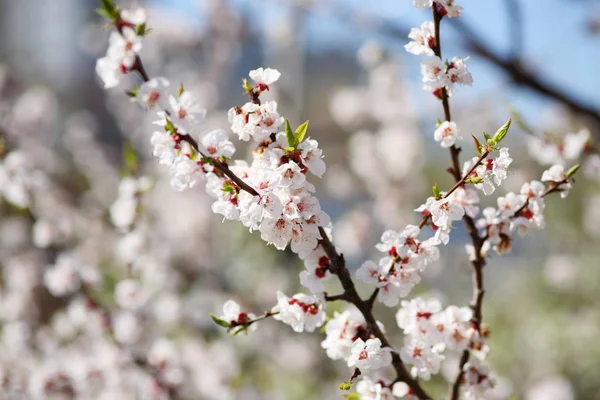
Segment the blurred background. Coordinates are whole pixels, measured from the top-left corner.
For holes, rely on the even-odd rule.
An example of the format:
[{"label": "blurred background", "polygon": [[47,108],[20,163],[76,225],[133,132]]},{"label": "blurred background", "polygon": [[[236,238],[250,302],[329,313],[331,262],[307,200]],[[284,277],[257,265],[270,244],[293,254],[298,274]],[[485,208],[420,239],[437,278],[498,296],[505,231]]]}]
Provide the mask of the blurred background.
[{"label": "blurred background", "polygon": [[[172,190],[164,173],[151,156],[152,115],[146,115],[118,89],[105,91],[94,72],[95,62],[106,50],[109,32],[94,0],[0,0],[0,131],[3,156],[20,151],[19,169],[27,171],[26,200],[16,201],[0,178],[0,310],[0,399],[58,398],[151,399],[165,393],[137,387],[154,383],[138,365],[123,359],[112,343],[89,332],[94,308],[80,303],[91,298],[111,310],[116,282],[132,276],[143,282],[147,298],[138,315],[139,337],[130,347],[131,354],[150,354],[174,367],[172,381],[182,399],[343,399],[339,386],[350,374],[344,363],[330,361],[319,346],[324,334],[295,334],[288,326],[267,319],[247,336],[229,337],[209,319],[209,313],[221,314],[222,304],[231,297],[256,315],[274,306],[278,288],[290,295],[302,290],[297,275],[304,268],[291,252],[277,252],[239,224],[223,221],[210,210],[211,200],[200,187],[180,194]],[[422,88],[418,58],[404,52],[408,31],[432,16],[414,8],[411,1],[303,0],[157,0],[117,3],[124,8],[136,4],[148,9],[150,31],[141,54],[148,73],[182,83],[208,111],[207,128],[228,128],[227,109],[245,102],[240,83],[249,70],[262,66],[276,68],[284,74],[270,95],[293,125],[310,118],[310,134],[323,148],[328,169],[322,181],[314,182],[323,207],[334,219],[335,242],[354,270],[374,254],[374,246],[385,229],[398,229],[421,218],[412,211],[429,196],[432,184],[450,188],[449,155],[433,141],[436,118],[442,118],[442,105]],[[484,321],[490,326],[490,363],[499,380],[492,399],[563,400],[600,398],[600,290],[600,75],[600,0],[461,0],[464,11],[460,18],[443,22],[442,46],[445,57],[468,57],[475,85],[458,89],[451,99],[453,117],[464,137],[494,131],[517,110],[529,128],[514,126],[506,140],[514,161],[504,190],[518,191],[523,182],[539,178],[548,160],[540,155],[542,146],[559,148],[569,133],[589,130],[590,144],[578,159],[549,160],[584,166],[568,199],[547,198],[547,228],[514,242],[511,254],[491,257],[485,271]],[[461,230],[414,292],[439,294],[447,304],[466,305],[471,297],[471,270],[464,248],[468,236]],[[125,174],[148,177],[153,186],[142,195],[144,237],[119,232],[112,226],[109,210],[118,195],[120,180]],[[44,283],[45,270],[67,259],[90,268],[95,296],[62,298],[49,292]],[[446,377],[451,378],[458,359],[448,359],[440,376],[425,385],[442,399]],[[376,313],[399,346],[402,338],[393,321],[394,310],[378,306]],[[464,141],[463,161],[471,154],[470,140]],[[143,258],[131,261],[132,245]],[[494,199],[484,198],[481,206],[494,205]],[[238,145],[238,158],[250,154]]]}]

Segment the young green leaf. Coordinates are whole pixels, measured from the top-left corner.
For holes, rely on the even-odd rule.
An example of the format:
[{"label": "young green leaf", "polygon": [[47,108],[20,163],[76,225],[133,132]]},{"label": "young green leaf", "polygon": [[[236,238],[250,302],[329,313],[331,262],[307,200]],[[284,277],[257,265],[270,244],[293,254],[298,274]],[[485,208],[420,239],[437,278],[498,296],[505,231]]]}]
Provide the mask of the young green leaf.
[{"label": "young green leaf", "polygon": [[495,145],[497,145],[501,142],[508,132],[509,129],[512,122],[512,120],[510,119],[501,127],[500,127],[494,135],[492,139]]},{"label": "young green leaf", "polygon": [[136,98],[140,88],[137,84],[130,90],[125,91],[126,95],[132,99],[134,99]]},{"label": "young green leaf", "polygon": [[114,15],[102,8],[99,8],[95,10],[98,14],[108,19],[112,20]]},{"label": "young green leaf", "polygon": [[339,387],[342,390],[350,390],[352,388],[353,384],[351,381],[347,381],[340,384]]},{"label": "young green leaf", "polygon": [[181,81],[178,91],[178,97],[179,97],[183,94],[185,89],[184,90],[184,86],[182,82]]},{"label": "young green leaf", "polygon": [[147,28],[146,23],[144,23],[136,26],[136,33],[137,35],[142,37],[146,35],[147,31]]},{"label": "young green leaf", "polygon": [[435,198],[438,199],[441,197],[441,193],[440,192],[437,184],[436,184],[432,187],[433,193]]},{"label": "young green leaf", "polygon": [[248,330],[247,327],[243,326],[239,326],[239,329],[235,330],[232,334],[230,331],[231,336],[236,336],[240,333],[243,332],[247,335],[248,334]]},{"label": "young green leaf", "polygon": [[483,132],[483,134],[486,144],[490,144],[492,139],[490,135],[485,132]]},{"label": "young green leaf", "polygon": [[579,170],[580,166],[578,163],[577,165],[576,165],[572,167],[567,171],[566,175],[569,179],[572,176]]},{"label": "young green leaf", "polygon": [[221,190],[226,193],[235,193],[235,189],[231,184],[229,181],[225,181]]},{"label": "young green leaf", "polygon": [[177,133],[176,129],[171,120],[167,118],[166,121],[165,126],[165,130],[170,133],[172,134],[176,134]]},{"label": "young green leaf", "polygon": [[296,139],[294,133],[293,133],[290,125],[288,120],[286,118],[285,124],[285,128],[286,138],[289,146],[294,149],[296,148]]},{"label": "young green leaf", "polygon": [[309,121],[307,120],[296,129],[295,134],[295,141],[296,145],[299,145],[303,140],[307,132]]},{"label": "young green leaf", "polygon": [[360,400],[360,395],[358,393],[354,392],[349,394],[344,394],[344,398],[347,400]]},{"label": "young green leaf", "polygon": [[128,141],[124,143],[122,152],[124,167],[125,165],[125,170],[128,175],[136,175],[139,165],[139,160],[136,152],[134,146]]},{"label": "young green leaf", "polygon": [[252,93],[253,89],[252,85],[249,82],[245,77],[243,80],[242,78],[242,85],[245,93]]},{"label": "young green leaf", "polygon": [[98,13],[113,21],[117,20],[119,17],[119,11],[115,4],[113,0],[102,0],[100,1],[101,5],[101,8],[97,10]]},{"label": "young green leaf", "polygon": [[218,325],[223,327],[228,328],[230,327],[230,323],[215,316],[215,315],[211,313],[210,316],[213,321]]},{"label": "young green leaf", "polygon": [[476,175],[473,175],[465,180],[465,183],[476,184],[484,182],[482,181],[484,180],[480,177]]},{"label": "young green leaf", "polygon": [[116,8],[116,7],[113,0],[101,0],[101,4],[103,8],[110,11]]},{"label": "young green leaf", "polygon": [[473,137],[474,144],[476,151],[479,156],[481,155],[481,145],[477,138],[472,134],[472,139]]},{"label": "young green leaf", "polygon": [[0,137],[0,159],[2,159],[7,152],[8,148],[7,150],[6,140],[2,137]]}]

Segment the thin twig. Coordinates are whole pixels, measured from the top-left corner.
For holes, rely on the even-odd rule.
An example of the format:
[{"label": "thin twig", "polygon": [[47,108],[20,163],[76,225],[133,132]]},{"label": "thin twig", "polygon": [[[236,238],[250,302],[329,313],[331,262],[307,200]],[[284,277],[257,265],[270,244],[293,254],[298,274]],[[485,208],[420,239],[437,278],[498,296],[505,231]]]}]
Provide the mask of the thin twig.
[{"label": "thin twig", "polygon": [[[349,271],[346,266],[343,255],[338,254],[323,228],[318,228],[322,238],[319,242],[328,257],[331,261],[330,271],[337,275],[343,287],[348,302],[356,306],[363,316],[367,325],[367,330],[380,339],[383,347],[393,348],[385,334],[380,329],[373,314],[373,304],[369,300],[365,301],[359,296]],[[396,381],[401,381],[406,383],[411,389],[412,393],[420,399],[432,399],[421,386],[419,382],[411,376],[406,367],[400,358],[398,352],[392,351],[392,364],[396,372]]]},{"label": "thin twig", "polygon": [[[483,268],[485,264],[485,260],[481,254],[481,248],[483,243],[478,233],[474,222],[472,218],[465,214],[463,218],[467,232],[471,238],[475,251],[475,260],[472,261],[473,270],[472,274],[473,288],[473,297],[470,304],[473,314],[471,321],[471,325],[479,332],[482,316],[482,307],[484,294],[483,279]],[[452,400],[458,400],[463,374],[463,369],[467,362],[470,354],[468,350],[464,351],[459,364],[459,372],[453,384],[449,397]],[[461,177],[459,156],[460,150],[458,147],[453,145],[450,149],[452,164],[450,171],[454,177],[457,183],[458,188],[465,177]],[[441,58],[441,45],[440,24],[443,17],[437,11],[435,3],[432,8],[435,30],[436,45],[434,49],[435,54]],[[441,97],[446,121],[451,121],[450,107],[447,89],[443,88]]]},{"label": "thin twig", "polygon": [[[331,261],[330,271],[338,276],[344,290],[344,295],[347,301],[356,306],[360,311],[365,319],[368,330],[381,340],[383,347],[393,348],[387,338],[376,323],[376,320],[372,313],[372,305],[367,302],[363,301],[357,292],[349,271],[346,266],[344,256],[339,254],[329,239],[324,229],[321,227],[318,228],[322,238],[318,241]],[[426,400],[432,398],[423,389],[417,380],[412,377],[401,360],[397,352],[392,352],[392,363],[396,371],[397,376],[397,380],[404,382],[411,388],[411,390],[419,399]],[[217,160],[213,160],[213,165],[241,188],[254,196],[258,195],[257,191],[242,180],[231,171],[228,166]],[[134,66],[133,70],[137,71],[146,83],[149,79],[141,59],[138,57]],[[181,139],[190,144],[198,153],[202,155],[198,147],[197,141],[188,134],[180,135]],[[254,95],[251,100],[256,101]]]},{"label": "thin twig", "polygon": [[328,302],[338,301],[340,300],[347,301],[347,297],[345,293],[341,293],[341,294],[331,296],[325,295],[325,300]]}]

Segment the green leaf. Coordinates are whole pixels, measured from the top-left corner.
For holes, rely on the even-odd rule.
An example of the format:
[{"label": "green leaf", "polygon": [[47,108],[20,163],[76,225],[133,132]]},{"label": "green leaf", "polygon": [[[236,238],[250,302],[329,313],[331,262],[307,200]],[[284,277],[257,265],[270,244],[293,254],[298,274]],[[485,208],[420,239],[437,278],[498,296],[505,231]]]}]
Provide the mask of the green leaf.
[{"label": "green leaf", "polygon": [[347,381],[340,384],[339,387],[342,390],[350,390],[352,388],[353,384],[350,380],[350,382]]},{"label": "green leaf", "polygon": [[100,0],[101,6],[105,9],[109,11],[110,11],[116,8],[116,7],[113,0]]},{"label": "green leaf", "polygon": [[577,165],[576,165],[572,167],[567,171],[566,175],[569,179],[572,176],[579,170],[580,166],[578,163]]},{"label": "green leaf", "polygon": [[115,5],[113,0],[101,0],[100,2],[101,8],[97,10],[98,13],[113,21],[115,21],[120,17],[119,13],[119,9]]},{"label": "green leaf", "polygon": [[289,147],[290,146],[286,147],[283,147],[283,149],[289,152],[292,152],[296,149],[293,147]]},{"label": "green leaf", "polygon": [[166,120],[165,127],[165,129],[166,131],[171,133],[172,134],[177,134],[176,129],[172,122],[168,117]]},{"label": "green leaf", "polygon": [[136,98],[139,92],[140,87],[136,84],[133,89],[125,91],[126,95],[131,98],[134,99]]},{"label": "green leaf", "polygon": [[122,152],[123,160],[126,171],[127,174],[132,175],[136,175],[139,165],[139,159],[134,147],[130,141],[126,141],[123,146]]},{"label": "green leaf", "polygon": [[6,141],[4,137],[0,137],[0,159],[2,159],[7,152],[7,148]]},{"label": "green leaf", "polygon": [[114,15],[102,8],[99,8],[95,10],[98,14],[108,19],[112,20]]},{"label": "green leaf", "polygon": [[243,326],[239,326],[239,329],[235,330],[232,334],[231,332],[231,336],[237,336],[239,333],[244,332],[247,336],[248,332],[247,327]]},{"label": "green leaf", "polygon": [[494,135],[492,139],[495,145],[499,144],[507,134],[513,120],[509,119],[502,127],[500,127]]},{"label": "green leaf", "polygon": [[490,142],[492,139],[489,134],[488,134],[485,132],[483,132],[483,135],[486,142],[486,144],[490,144]]},{"label": "green leaf", "polygon": [[442,123],[442,122],[438,117],[436,120],[436,128],[438,128]]},{"label": "green leaf", "polygon": [[146,35],[147,31],[146,23],[144,23],[136,26],[136,33],[137,35],[142,37]]},{"label": "green leaf", "polygon": [[484,180],[480,177],[476,175],[473,175],[465,180],[465,183],[469,183],[474,184],[482,183],[483,181]]},{"label": "green leaf", "polygon": [[360,400],[360,395],[358,393],[354,392],[352,393],[343,395],[346,400]]},{"label": "green leaf", "polygon": [[288,120],[286,118],[285,123],[285,128],[286,138],[289,146],[294,149],[296,148],[295,136],[292,130]]},{"label": "green leaf", "polygon": [[245,77],[243,80],[242,78],[242,85],[244,89],[245,93],[252,93],[253,89],[253,87]]},{"label": "green leaf", "polygon": [[438,199],[441,197],[441,193],[440,192],[437,184],[436,184],[432,186],[433,193],[435,198]]},{"label": "green leaf", "polygon": [[295,134],[295,141],[296,145],[299,145],[303,140],[307,132],[309,121],[310,120],[307,120],[296,129]]},{"label": "green leaf", "polygon": [[218,325],[223,327],[228,328],[230,327],[230,323],[217,317],[213,314],[211,312],[210,316],[214,322]]},{"label": "green leaf", "polygon": [[180,85],[178,91],[178,97],[180,97],[184,92],[184,87],[183,83],[180,83]]},{"label": "green leaf", "polygon": [[224,192],[229,193],[235,193],[237,192],[230,182],[231,181],[225,181],[221,190]]},{"label": "green leaf", "polygon": [[481,155],[481,149],[482,145],[481,144],[476,137],[472,134],[472,139],[473,137],[474,144],[476,151],[479,156]]}]

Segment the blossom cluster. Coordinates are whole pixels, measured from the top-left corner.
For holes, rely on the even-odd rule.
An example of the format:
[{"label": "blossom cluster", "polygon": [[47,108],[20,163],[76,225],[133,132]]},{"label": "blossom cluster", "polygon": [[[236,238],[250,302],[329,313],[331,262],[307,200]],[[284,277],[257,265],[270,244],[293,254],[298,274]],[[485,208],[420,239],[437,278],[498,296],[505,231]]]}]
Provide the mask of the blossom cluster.
[{"label": "blossom cluster", "polygon": [[[326,338],[321,344],[330,358],[334,360],[342,360],[346,361],[349,367],[356,366],[362,371],[375,371],[387,366],[391,363],[391,348],[383,347],[379,338],[369,338],[367,326],[363,319],[359,316],[354,315],[349,311],[345,311],[341,313],[335,312],[333,318],[330,319],[325,327]],[[383,325],[377,321],[380,329],[384,330]]]},{"label": "blossom cluster", "polygon": [[454,4],[454,0],[413,0],[414,6],[418,9],[423,9],[430,8],[435,6],[438,12],[439,13],[444,16],[448,16],[450,18],[454,18],[459,16],[463,8],[459,5]]},{"label": "blossom cluster", "polygon": [[[500,186],[507,177],[509,167],[513,161],[509,154],[509,149],[504,147],[499,150],[499,157],[488,157],[484,160],[479,162],[479,164],[468,177],[469,181],[478,189],[484,192],[487,197],[495,191],[496,187]],[[464,163],[463,168],[463,174],[465,174],[473,168],[478,163],[479,157],[474,157],[473,159]]]},{"label": "blossom cluster", "polygon": [[106,89],[116,87],[124,76],[133,70],[137,61],[137,57],[143,46],[142,41],[144,34],[147,15],[143,8],[137,8],[133,10],[120,10],[119,19],[118,30],[111,33],[109,39],[109,45],[106,56],[98,60],[96,66],[96,72],[101,78]]},{"label": "blossom cluster", "polygon": [[559,135],[547,132],[540,136],[535,133],[533,129],[527,126],[521,121],[524,129],[529,133],[527,142],[529,153],[538,163],[545,166],[558,164],[565,166],[571,163],[580,162],[582,166],[582,170],[586,177],[596,181],[600,181],[600,155],[597,150],[594,150],[594,144],[589,129],[582,129],[576,132],[570,132],[563,135]]},{"label": "blossom cluster", "polygon": [[[244,79],[244,86],[252,100],[239,107],[232,107],[228,113],[231,131],[244,141],[252,141],[254,146],[252,164],[242,160],[230,160],[236,149],[224,130],[201,131],[206,112],[181,85],[176,94],[170,93],[171,83],[164,77],[148,79],[132,94],[145,110],[157,110],[158,119],[155,124],[163,128],[151,135],[152,152],[160,164],[168,167],[173,188],[179,191],[194,187],[199,180],[204,180],[207,192],[215,199],[211,209],[229,220],[239,220],[251,231],[258,230],[265,241],[281,250],[290,245],[290,249],[306,260],[307,270],[302,274],[304,283],[314,292],[321,295],[324,291],[322,281],[327,277],[329,261],[317,243],[322,237],[321,229],[330,226],[329,216],[322,211],[318,200],[313,195],[315,188],[307,178],[308,172],[320,178],[326,169],[317,141],[305,136],[309,123],[303,124],[294,132],[278,111],[276,101],[261,102],[259,96],[277,82],[281,75],[276,69],[260,68],[249,72],[253,85]],[[291,317],[299,307],[298,301],[283,308],[280,297],[278,318],[289,323],[296,329],[304,330],[304,322]],[[122,43],[115,39],[110,41],[109,54],[119,54],[119,60],[137,60],[141,46],[127,46],[127,51],[119,53]],[[122,28],[110,35],[120,35],[127,41],[127,31]],[[127,63],[129,70],[138,66]],[[101,77],[106,80],[100,69]]]},{"label": "blossom cluster", "polygon": [[388,255],[380,259],[378,263],[367,261],[356,272],[356,278],[379,289],[377,296],[377,300],[389,307],[397,305],[400,298],[406,297],[415,285],[419,283],[421,279],[419,274],[429,265],[439,260],[439,251],[437,247],[440,243],[436,238],[431,238],[421,242],[417,238],[420,232],[420,227],[409,224],[401,233],[389,230],[383,233],[381,242],[375,247]]},{"label": "blossom cluster", "polygon": [[442,309],[440,302],[436,299],[427,300],[418,297],[410,301],[403,301],[401,307],[396,314],[396,320],[398,325],[403,331],[405,335],[404,345],[400,352],[401,359],[407,364],[412,365],[412,375],[428,381],[432,374],[437,374],[444,359],[443,351],[448,350],[461,351],[469,347],[472,337],[478,332],[469,325],[472,315],[470,308],[452,306]]},{"label": "blossom cluster", "polygon": [[[441,99],[452,95],[455,84],[471,86],[473,81],[472,75],[467,68],[468,58],[455,57],[450,61],[444,61],[440,58],[439,45],[436,38],[436,29],[434,21],[426,21],[418,28],[412,28],[409,37],[412,41],[405,46],[406,51],[412,54],[429,56],[429,58],[423,61],[420,67],[425,90],[431,92],[437,97]],[[452,121],[444,121],[435,129],[434,138],[442,147],[447,148],[453,146],[457,139],[461,139],[456,123]],[[451,1],[427,1],[415,0],[414,3],[417,8],[430,8],[435,5],[439,16],[458,17],[462,8]]]},{"label": "blossom cluster", "polygon": [[[488,207],[482,210],[482,218],[476,221],[477,228],[481,230],[484,238],[486,238],[481,250],[482,254],[486,255],[491,248],[498,254],[506,253],[511,250],[512,240],[511,235],[515,232],[524,237],[532,228],[542,229],[546,226],[543,213],[545,206],[544,197],[550,190],[559,192],[564,199],[573,185],[568,180],[568,171],[565,171],[563,166],[558,164],[543,172],[541,181],[534,180],[523,184],[519,193],[508,192],[505,196],[497,197],[497,207]],[[467,252],[471,259],[475,258],[473,247],[467,244]],[[549,187],[545,186],[542,182],[549,182]]]},{"label": "blossom cluster", "polygon": [[19,151],[12,151],[4,156],[0,163],[0,193],[6,201],[20,208],[25,208],[29,207],[31,202],[29,192],[32,186],[39,185],[41,176],[32,169],[30,163],[27,162],[26,154]]},{"label": "blossom cluster", "polygon": [[[421,274],[441,257],[439,246],[448,244],[454,222],[476,218],[480,215],[478,189],[490,196],[505,180],[512,161],[507,147],[497,147],[508,129],[508,124],[481,146],[476,139],[478,156],[467,162],[459,175],[457,160],[453,172],[457,184],[445,193],[434,187],[434,194],[415,210],[423,217],[421,224],[384,232],[376,248],[385,254],[378,262],[366,261],[356,272],[357,279],[373,287],[373,295],[367,300],[349,298],[348,290],[339,296],[329,297],[323,281],[338,274],[346,291],[349,284],[339,267],[326,243],[330,244],[331,222],[315,195],[315,186],[309,182],[310,175],[322,178],[326,168],[318,142],[307,136],[308,121],[293,129],[287,119],[279,113],[277,101],[261,101],[261,94],[272,89],[282,75],[276,69],[260,68],[248,72],[250,80],[243,79],[243,88],[250,101],[228,110],[229,129],[205,130],[203,124],[207,112],[181,84],[177,92],[165,77],[147,77],[139,55],[146,30],[145,13],[136,11],[113,16],[116,31],[111,33],[107,56],[98,60],[97,71],[107,88],[117,86],[122,76],[132,71],[138,72],[144,82],[129,92],[145,110],[156,113],[158,129],[150,137],[154,155],[169,172],[171,186],[177,191],[195,188],[201,181],[213,200],[211,210],[225,219],[239,221],[251,231],[259,231],[262,239],[281,251],[288,247],[305,262],[305,270],[300,273],[300,283],[312,293],[289,296],[277,290],[277,304],[261,317],[244,311],[231,299],[224,304],[222,317],[213,320],[236,334],[255,329],[257,320],[269,317],[287,324],[296,332],[313,332],[325,324],[326,338],[321,344],[330,358],[343,361],[356,370],[352,377],[363,376],[356,389],[363,398],[411,397],[413,388],[402,382],[391,383],[380,373],[394,362],[409,365],[412,378],[426,380],[439,372],[446,351],[465,352],[473,357],[469,363],[461,364],[465,396],[476,399],[495,384],[483,362],[487,353],[487,345],[475,309],[452,306],[443,309],[439,300],[418,298],[403,300],[421,280]],[[523,235],[530,226],[543,227],[544,196],[553,190],[568,193],[570,172],[556,164],[541,177],[551,184],[548,188],[536,181],[525,184],[519,194],[509,193],[497,200],[498,208],[485,208],[477,225],[483,246],[466,248],[472,260],[480,260],[492,246],[498,255],[510,249],[511,235],[515,230]],[[455,57],[445,63],[441,57],[438,30],[441,17],[458,17],[462,9],[451,0],[413,0],[417,8],[433,7],[436,19],[411,30],[406,50],[413,54],[430,56],[421,65],[424,88],[446,103],[457,85],[472,85],[473,79],[467,68],[468,58]],[[117,343],[134,346],[143,336],[141,310],[151,298],[136,279],[126,279],[117,283],[114,297],[120,311],[112,317],[112,332]],[[111,218],[115,226],[126,233],[122,239],[131,256],[121,261],[130,266],[140,253],[144,236],[143,224],[135,227],[140,206],[139,197],[147,185],[145,181],[131,178],[122,180],[118,198],[111,208]],[[70,295],[90,284],[82,272],[73,268],[67,259],[59,259],[46,275],[46,286],[57,296]],[[372,307],[375,300],[392,308],[402,303],[395,320],[405,336],[402,348],[397,353],[388,345],[383,325],[368,317],[362,307]],[[461,139],[460,131],[447,112],[447,121],[440,121],[434,133],[434,140],[457,154],[456,141]],[[356,317],[345,311],[328,320],[325,311],[327,300],[344,299],[354,303],[364,316]],[[252,161],[234,160],[235,148],[228,131],[251,146]],[[172,388],[182,381],[176,365],[174,372],[160,377]],[[431,227],[434,233],[425,240],[418,239],[424,227]]]}]

